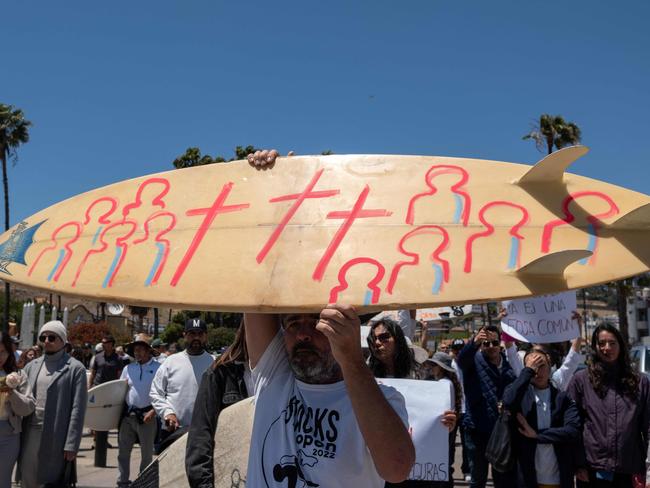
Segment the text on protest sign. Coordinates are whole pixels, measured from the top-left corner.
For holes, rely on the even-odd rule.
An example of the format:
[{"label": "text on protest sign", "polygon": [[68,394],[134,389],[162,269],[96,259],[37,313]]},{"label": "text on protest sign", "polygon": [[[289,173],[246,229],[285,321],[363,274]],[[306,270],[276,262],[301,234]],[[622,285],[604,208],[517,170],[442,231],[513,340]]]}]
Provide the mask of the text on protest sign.
[{"label": "text on protest sign", "polygon": [[503,301],[503,306],[508,314],[502,319],[501,324],[503,331],[518,341],[536,343],[547,343],[560,342],[576,338],[580,335],[579,324],[571,317],[576,309],[576,297],[574,291],[524,299]]},{"label": "text on protest sign", "polygon": [[452,409],[452,384],[449,380],[431,381],[400,379],[379,379],[380,383],[394,387],[404,396],[408,415],[409,429],[416,451],[416,460],[407,479],[413,480],[444,481],[449,480],[449,432],[441,421],[442,416],[445,411]]}]

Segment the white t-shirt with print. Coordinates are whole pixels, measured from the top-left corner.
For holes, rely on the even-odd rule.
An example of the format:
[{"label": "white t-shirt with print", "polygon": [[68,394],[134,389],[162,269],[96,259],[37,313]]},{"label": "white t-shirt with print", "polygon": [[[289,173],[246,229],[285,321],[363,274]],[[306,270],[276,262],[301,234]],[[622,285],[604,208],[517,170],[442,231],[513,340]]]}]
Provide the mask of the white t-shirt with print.
[{"label": "white t-shirt with print", "polygon": [[[378,474],[369,451],[361,434],[344,381],[326,385],[307,384],[296,379],[290,368],[282,334],[279,332],[270,344],[253,371],[256,406],[248,465],[247,488],[308,488],[312,487],[331,488],[381,488],[385,483]],[[380,389],[390,404],[408,426],[404,397],[393,388],[379,384]]]}]

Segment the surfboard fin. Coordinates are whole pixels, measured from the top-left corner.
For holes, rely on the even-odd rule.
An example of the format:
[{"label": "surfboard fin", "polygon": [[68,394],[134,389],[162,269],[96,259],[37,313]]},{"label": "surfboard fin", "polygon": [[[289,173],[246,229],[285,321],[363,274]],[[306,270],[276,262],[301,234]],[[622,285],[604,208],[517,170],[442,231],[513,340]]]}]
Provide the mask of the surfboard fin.
[{"label": "surfboard fin", "polygon": [[578,145],[564,148],[550,154],[538,162],[532,167],[518,180],[515,183],[520,186],[535,183],[562,183],[564,173],[570,165],[589,151],[589,147]]},{"label": "surfboard fin", "polygon": [[650,229],[650,202],[629,212],[622,216],[614,222],[607,226],[608,229],[621,230],[646,230]]},{"label": "surfboard fin", "polygon": [[532,261],[516,270],[516,274],[520,275],[546,277],[561,278],[566,268],[573,263],[591,256],[593,252],[586,250],[564,250],[545,255]]}]

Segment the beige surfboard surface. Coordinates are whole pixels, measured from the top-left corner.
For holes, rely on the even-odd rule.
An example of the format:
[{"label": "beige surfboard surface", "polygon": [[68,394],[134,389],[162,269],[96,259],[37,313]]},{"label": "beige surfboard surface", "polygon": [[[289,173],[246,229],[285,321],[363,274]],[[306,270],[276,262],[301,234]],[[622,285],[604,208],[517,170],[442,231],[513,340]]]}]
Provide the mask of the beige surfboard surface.
[{"label": "beige surfboard surface", "polygon": [[111,302],[205,310],[293,311],[319,309],[328,302],[346,302],[367,310],[459,304],[537,295],[601,283],[645,272],[650,268],[650,196],[564,171],[588,150],[579,145],[554,153],[533,166],[475,159],[428,156],[361,155],[280,158],[271,169],[257,170],[244,161],[177,170],[125,181],[76,196],[33,215],[0,237],[0,278],[53,292]]},{"label": "beige surfboard surface", "polygon": [[[215,436],[214,463],[214,488],[222,488],[245,487],[250,443],[254,414],[253,398],[248,398],[223,410],[220,415]],[[179,439],[166,450],[157,458],[160,488],[180,488],[189,486],[185,471],[185,456],[187,444],[187,434]]]}]

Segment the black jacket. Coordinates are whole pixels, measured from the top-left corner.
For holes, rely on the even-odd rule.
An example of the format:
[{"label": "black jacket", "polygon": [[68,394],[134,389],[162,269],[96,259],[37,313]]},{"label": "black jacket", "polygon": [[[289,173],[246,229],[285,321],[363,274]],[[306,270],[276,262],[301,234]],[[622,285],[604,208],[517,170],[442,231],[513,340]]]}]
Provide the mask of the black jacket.
[{"label": "black jacket", "polygon": [[193,415],[188,435],[185,462],[186,473],[191,488],[205,488],[214,486],[214,464],[213,455],[215,443],[214,439],[219,415],[221,410],[248,397],[248,393],[244,381],[244,365],[231,363],[213,368],[208,368],[203,375],[194,406]]},{"label": "black jacket", "polygon": [[[573,460],[576,445],[580,438],[581,421],[577,407],[565,392],[561,392],[551,385],[551,428],[541,430],[537,428],[537,411],[535,401],[525,400],[529,385],[535,373],[531,368],[524,368],[519,377],[505,389],[502,405],[512,413],[512,423],[511,430],[512,434],[513,450],[517,458],[517,474],[518,480],[517,487],[537,488],[535,461],[535,453],[538,444],[552,444],[557,458],[560,475],[560,488],[573,488],[574,464]],[[520,412],[525,416],[528,423],[537,433],[537,439],[531,439],[520,434],[518,428],[519,424],[515,415]]]}]

